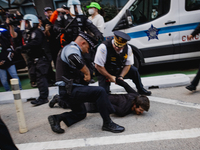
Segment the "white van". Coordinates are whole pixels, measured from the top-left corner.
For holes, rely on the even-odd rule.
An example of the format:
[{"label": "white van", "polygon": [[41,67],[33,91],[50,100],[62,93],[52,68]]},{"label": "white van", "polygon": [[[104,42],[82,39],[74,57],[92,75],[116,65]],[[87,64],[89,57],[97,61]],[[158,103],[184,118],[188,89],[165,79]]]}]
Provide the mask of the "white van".
[{"label": "white van", "polygon": [[188,40],[188,37],[197,26],[200,21],[200,0],[129,0],[120,12],[110,21],[105,23],[104,37],[108,39],[113,37],[113,31],[118,30],[122,31],[128,34],[132,38],[129,42],[133,49],[135,66],[155,64],[185,60],[198,59],[200,58],[200,34],[199,34],[191,40]]}]

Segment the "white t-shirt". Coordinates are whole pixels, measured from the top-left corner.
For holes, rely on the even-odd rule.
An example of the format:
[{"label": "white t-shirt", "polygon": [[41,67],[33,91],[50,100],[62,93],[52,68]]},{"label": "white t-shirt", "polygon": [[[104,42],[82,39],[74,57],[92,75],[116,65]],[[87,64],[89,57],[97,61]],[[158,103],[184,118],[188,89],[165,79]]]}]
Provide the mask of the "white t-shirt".
[{"label": "white t-shirt", "polygon": [[[107,53],[107,49],[105,44],[100,44],[97,49],[96,55],[95,56],[94,63],[100,66],[104,67],[105,63],[106,63]],[[132,49],[128,44],[128,55],[127,59],[125,63],[125,65],[133,65],[134,63],[134,59],[132,51]],[[122,50],[118,53],[122,53],[123,52],[123,48]],[[112,40],[112,44],[114,41],[115,40]]]},{"label": "white t-shirt", "polygon": [[88,19],[92,21],[93,23],[98,29],[101,33],[104,33],[104,18],[99,14],[97,14],[93,19],[91,15]]}]

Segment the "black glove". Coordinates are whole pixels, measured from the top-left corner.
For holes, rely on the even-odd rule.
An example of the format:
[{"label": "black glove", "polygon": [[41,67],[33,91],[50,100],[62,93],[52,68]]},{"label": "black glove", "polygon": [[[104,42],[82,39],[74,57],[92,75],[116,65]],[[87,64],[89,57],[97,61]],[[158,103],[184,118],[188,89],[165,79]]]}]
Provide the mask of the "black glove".
[{"label": "black glove", "polygon": [[104,41],[104,37],[103,37],[102,33],[98,33],[100,34],[96,34],[97,39],[101,41],[101,42]]},{"label": "black glove", "polygon": [[22,46],[18,46],[20,47],[16,47],[14,51],[18,53],[20,53],[22,50],[23,49]]}]

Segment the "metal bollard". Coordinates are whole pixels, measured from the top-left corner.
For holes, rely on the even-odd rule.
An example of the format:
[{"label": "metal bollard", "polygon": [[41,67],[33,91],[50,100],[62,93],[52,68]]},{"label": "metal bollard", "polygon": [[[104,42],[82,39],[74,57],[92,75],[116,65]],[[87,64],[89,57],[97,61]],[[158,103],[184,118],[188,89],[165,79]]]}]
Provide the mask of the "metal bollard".
[{"label": "metal bollard", "polygon": [[27,129],[24,115],[22,103],[21,98],[20,92],[19,83],[18,79],[11,79],[10,81],[13,94],[14,98],[14,102],[16,107],[16,111],[19,127],[19,131],[20,133],[24,133],[28,131],[28,129]]}]

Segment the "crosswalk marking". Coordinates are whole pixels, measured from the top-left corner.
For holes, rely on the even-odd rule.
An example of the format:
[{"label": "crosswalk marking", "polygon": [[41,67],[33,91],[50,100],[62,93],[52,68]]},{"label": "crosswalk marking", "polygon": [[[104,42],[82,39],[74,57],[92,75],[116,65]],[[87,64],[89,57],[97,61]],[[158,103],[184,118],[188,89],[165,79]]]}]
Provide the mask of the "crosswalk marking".
[{"label": "crosswalk marking", "polygon": [[176,105],[186,107],[198,109],[200,109],[200,104],[187,102],[176,100],[164,98],[149,96],[148,97],[150,101],[152,101],[162,103]]},{"label": "crosswalk marking", "polygon": [[52,149],[50,150],[57,149],[70,148],[81,147],[100,146],[104,145],[123,144],[140,142],[157,141],[163,140],[182,139],[195,138],[200,137],[200,128],[191,128],[193,129],[176,130],[166,131],[154,132],[146,133],[142,133],[126,135],[121,135],[119,134],[115,136],[97,137],[93,138],[77,139],[66,140],[56,141],[41,142],[37,143],[17,144],[17,147],[21,150],[45,150]]},{"label": "crosswalk marking", "polygon": [[[124,144],[140,142],[157,141],[163,140],[182,139],[195,138],[200,137],[200,128],[194,128],[190,129],[178,130],[164,131],[145,133],[132,134],[126,135],[122,135],[124,132],[122,134],[118,134],[115,136],[96,137],[92,138],[74,139],[66,140],[54,141],[40,142],[36,143],[32,143],[16,144],[19,149],[20,150],[48,150],[68,148],[86,147],[95,146],[111,145],[118,144]],[[149,101],[151,101],[168,104],[186,107],[198,109],[200,109],[200,104],[194,103],[185,102],[177,100],[162,98],[150,96],[147,97],[151,100]]]}]

